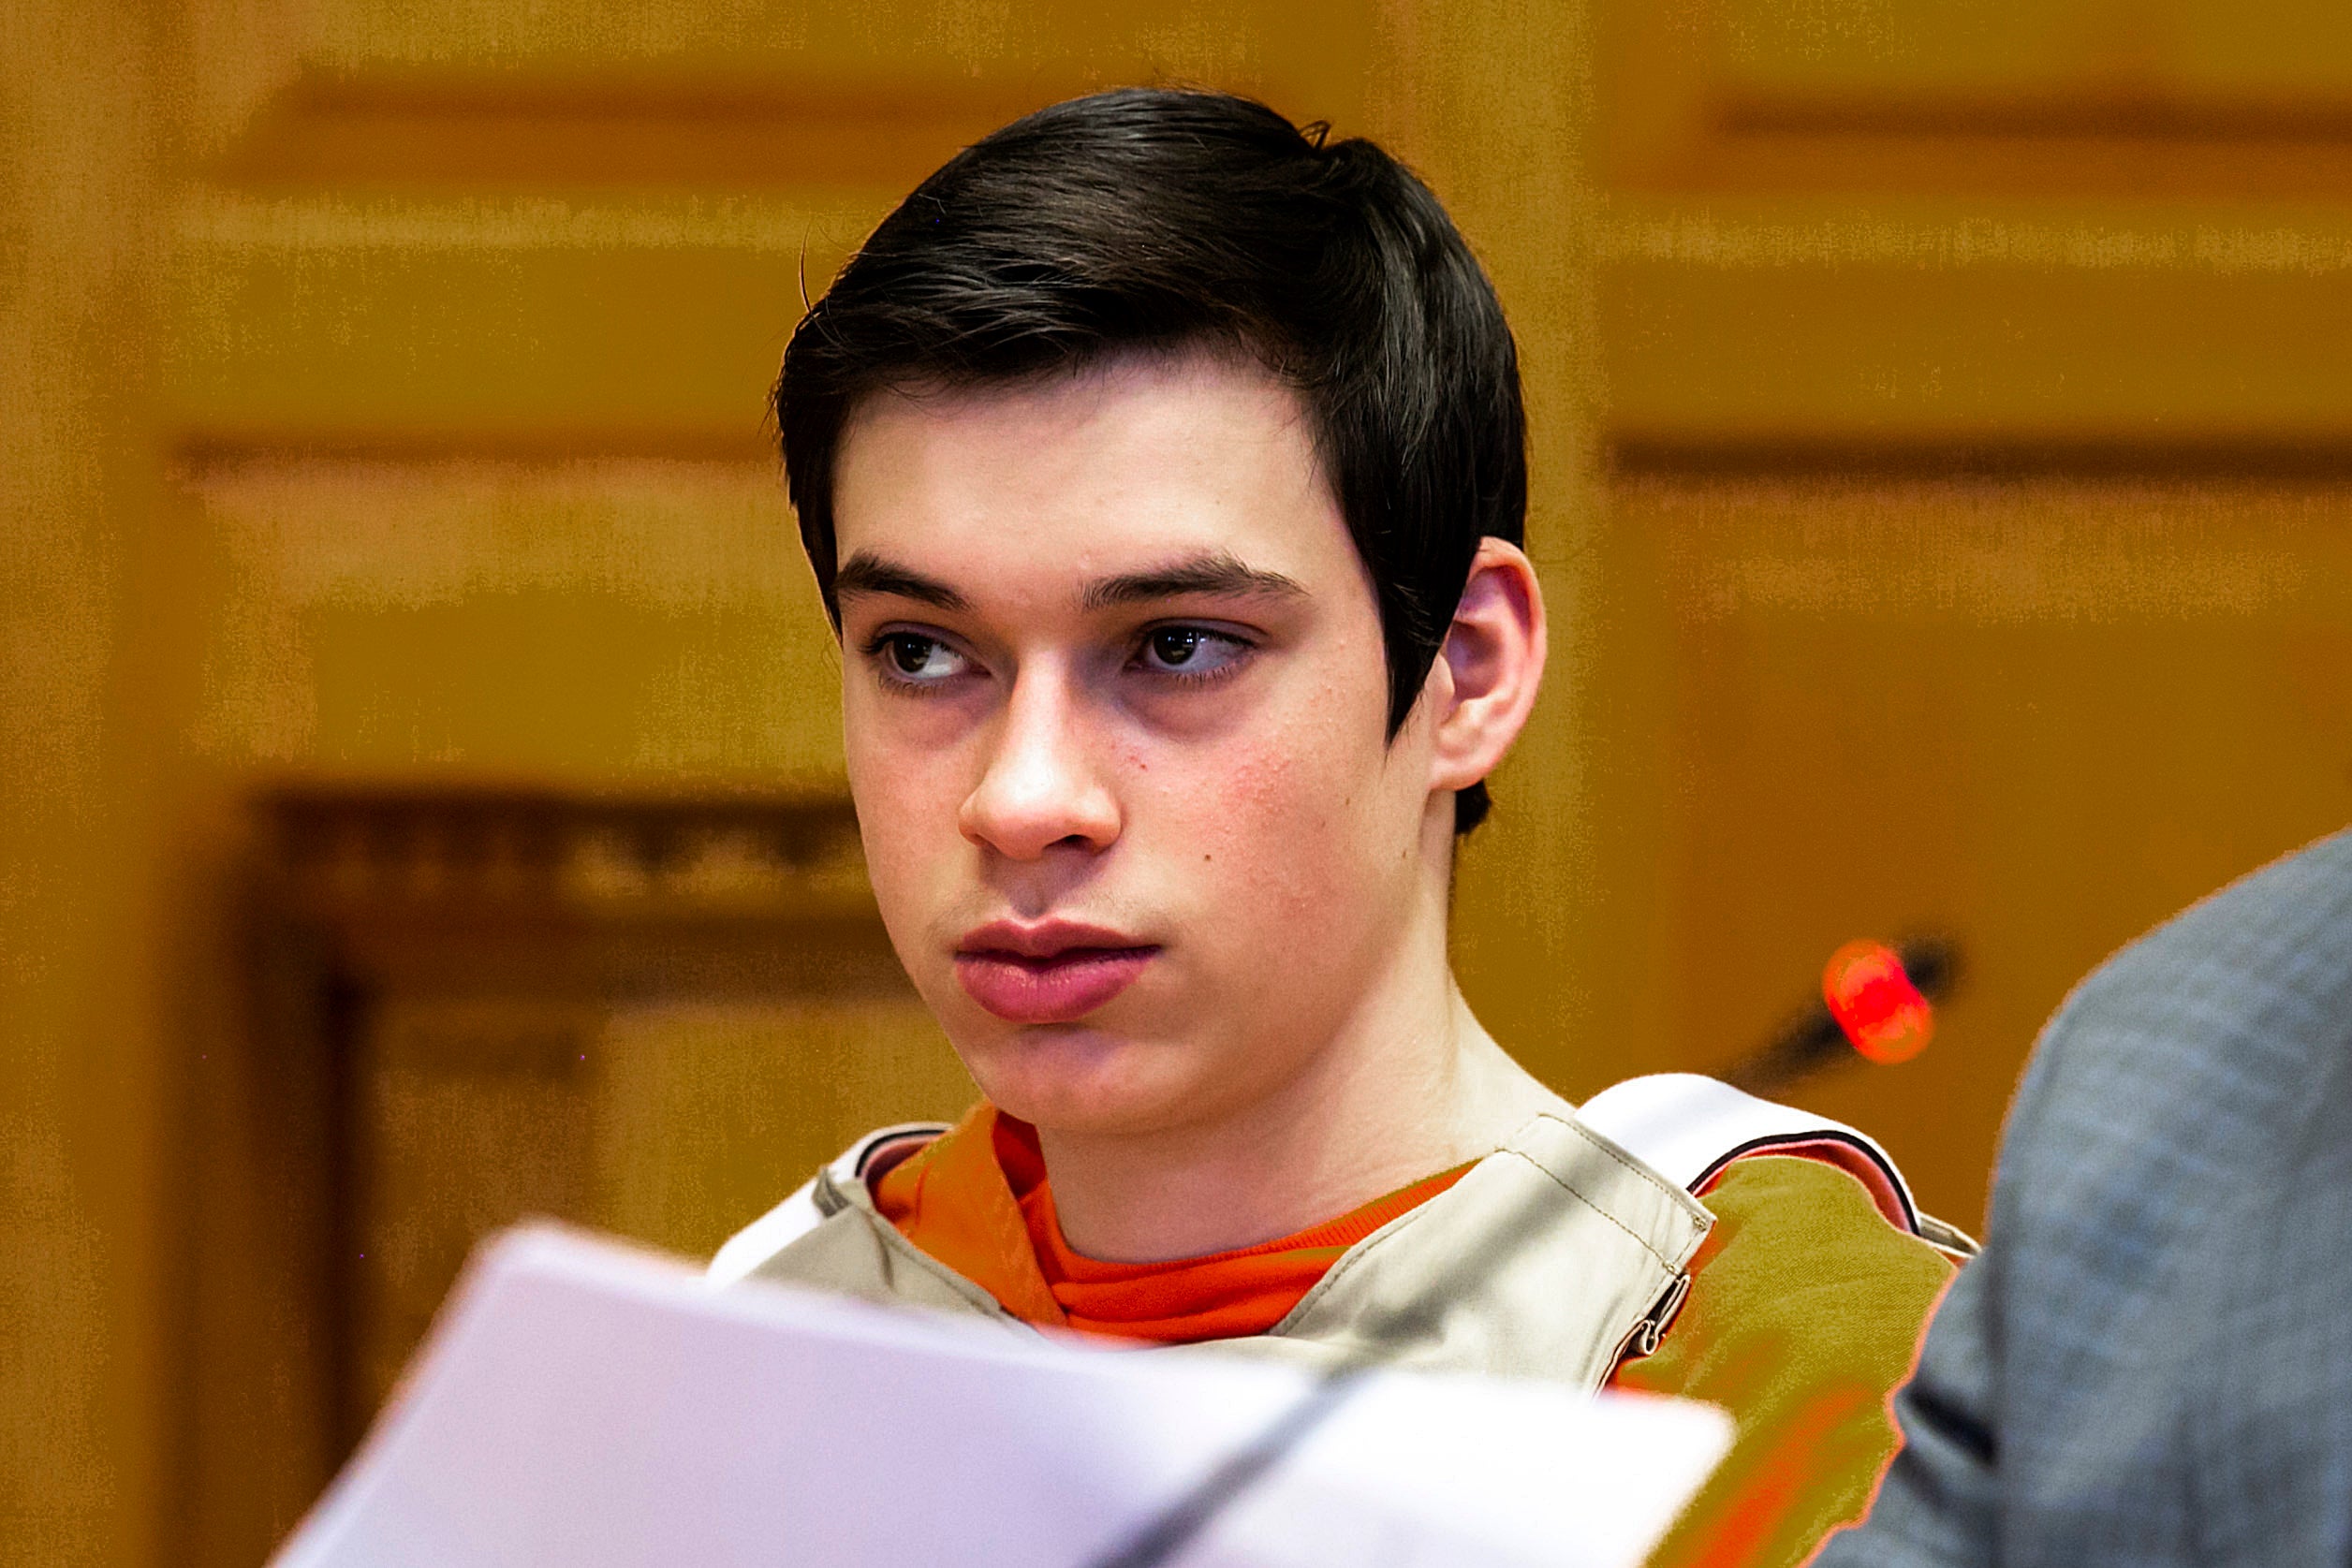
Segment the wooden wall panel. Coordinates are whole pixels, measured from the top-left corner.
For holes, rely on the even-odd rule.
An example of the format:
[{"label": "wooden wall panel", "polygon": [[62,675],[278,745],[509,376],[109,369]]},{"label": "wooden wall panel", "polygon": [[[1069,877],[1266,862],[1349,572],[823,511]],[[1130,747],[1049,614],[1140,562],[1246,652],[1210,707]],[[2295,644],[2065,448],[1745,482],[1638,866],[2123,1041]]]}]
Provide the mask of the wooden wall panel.
[{"label": "wooden wall panel", "polygon": [[1794,1092],[1805,1103],[1868,1127],[1894,1150],[1932,1208],[1969,1224],[1981,1214],[1985,1168],[2014,1077],[2042,1020],[2080,975],[2140,929],[2251,868],[2352,819],[2352,491],[2340,484],[2061,478],[1946,480],[1642,476],[1620,481],[1621,514],[1658,535],[1674,629],[1667,866],[1680,972],[1671,1033],[1679,1063],[1718,1064],[1775,1028],[1828,952],[1852,936],[1941,931],[1960,941],[1967,969],[1935,1045],[1911,1064],[1830,1073]]},{"label": "wooden wall panel", "polygon": [[1458,866],[1451,946],[1458,976],[1482,1021],[1537,1075],[1575,1094],[1610,1080],[1623,1041],[1655,1038],[1650,836],[1626,829],[1625,811],[1641,811],[1639,793],[1624,788],[1623,756],[1607,750],[1619,712],[1624,628],[1611,607],[1627,562],[1597,492],[1600,376],[1591,265],[1602,210],[1591,179],[1593,19],[1585,5],[1525,7],[1505,0],[1412,0],[1385,7],[1370,128],[1429,180],[1493,279],[1519,345],[1532,454],[1526,545],[1545,582],[1552,636],[1546,684],[1528,729],[1494,782],[1495,813],[1465,846]]},{"label": "wooden wall panel", "polygon": [[1612,16],[1612,170],[1627,185],[1655,188],[2089,198],[2126,195],[2217,200],[2345,197],[2352,170],[2352,34],[2340,10],[2304,0],[2228,5],[2211,0],[2092,0],[1981,5],[1926,0],[1845,0],[1821,6],[1772,0],[1685,0],[1669,6],[1619,7]]},{"label": "wooden wall panel", "polygon": [[2352,95],[2352,19],[2322,0],[1847,0],[1799,5],[1766,0],[1720,0],[1710,7],[1714,60],[1730,94],[1753,98],[1844,95],[1903,104],[1924,123],[1945,104],[2017,102],[2034,95],[2115,99],[2125,90],[2210,100],[2230,95],[2277,110],[2327,95]]},{"label": "wooden wall panel", "polygon": [[597,1155],[593,1216],[613,1229],[692,1255],[704,1255],[878,1123],[876,1119],[953,1121],[978,1097],[976,1089],[919,1000],[904,994],[808,996],[788,1002],[649,1003],[624,1006],[610,1016],[594,1048],[600,1062],[593,1144]]},{"label": "wooden wall panel", "polygon": [[889,199],[873,191],[819,201],[647,200],[620,204],[531,198],[478,203],[422,200],[352,202],[338,197],[211,199],[187,210],[170,388],[186,442],[196,448],[463,450],[671,451],[757,460],[763,451],[762,398],[799,311],[801,278],[819,290]]},{"label": "wooden wall panel", "polygon": [[1941,1042],[1909,1066],[1831,1075],[1791,1092],[1884,1136],[1934,1203],[1964,1223],[1979,1213],[2001,1109],[2039,1022],[2072,981],[2114,945],[2216,886],[2352,818],[2352,753],[2345,752],[2352,390],[2334,348],[2352,315],[2352,37],[2341,14],[2292,1],[1956,5],[1937,0],[1693,0],[1611,9],[1603,34],[1597,337],[1606,368],[1610,536],[1625,564],[1608,595],[1623,712],[1592,761],[1619,785],[1658,891],[1646,968],[1657,1065],[1724,1062],[1801,1002],[1827,952],[1849,937],[1939,928],[1959,940],[1970,968]]},{"label": "wooden wall panel", "polygon": [[222,764],[347,777],[530,779],[584,786],[627,778],[805,791],[842,789],[835,648],[798,555],[797,535],[772,463],[657,457],[329,458],[261,455],[184,463],[179,476],[188,529],[205,540],[213,581],[199,661],[203,718],[191,739]]},{"label": "wooden wall panel", "polygon": [[552,1217],[610,1231],[691,1256],[705,1256],[879,1121],[954,1120],[978,1093],[927,1013],[912,995],[818,990],[768,999],[612,1001],[433,992],[389,994],[367,1021],[357,1136],[368,1174],[355,1229],[351,1415],[362,1418],[382,1405],[477,1241],[496,1229],[530,1217]]},{"label": "wooden wall panel", "polygon": [[441,780],[287,784],[266,798],[243,888],[221,907],[249,931],[243,1027],[214,1032],[200,1106],[193,1384],[177,1544],[189,1561],[255,1561],[291,1526],[381,1404],[473,1246],[494,1228],[548,1214],[698,1253],[758,1214],[855,1134],[886,1120],[958,1114],[973,1089],[911,993],[880,930],[846,802],[834,796],[496,789]]},{"label": "wooden wall panel", "polygon": [[158,111],[170,74],[149,10],[87,0],[23,0],[0,16],[0,1560],[75,1566],[143,1561],[154,1554],[172,1406],[173,1111],[181,1078],[160,983],[172,934],[157,905],[172,784],[168,738],[176,717],[168,659],[140,631],[174,616],[156,580],[152,326],[162,284],[157,228],[169,129]]},{"label": "wooden wall panel", "polygon": [[1819,458],[1975,448],[2025,462],[2165,466],[2238,458],[2239,465],[2296,465],[2352,450],[2352,372],[2337,347],[2352,325],[2352,227],[2334,216],[2286,229],[2215,228],[2184,219],[2149,224],[2109,210],[2065,218],[1977,220],[1933,212],[1771,217],[1751,198],[1745,213],[1629,219],[1611,233],[1600,276],[1613,437],[1638,465],[1769,457],[1773,451]]}]

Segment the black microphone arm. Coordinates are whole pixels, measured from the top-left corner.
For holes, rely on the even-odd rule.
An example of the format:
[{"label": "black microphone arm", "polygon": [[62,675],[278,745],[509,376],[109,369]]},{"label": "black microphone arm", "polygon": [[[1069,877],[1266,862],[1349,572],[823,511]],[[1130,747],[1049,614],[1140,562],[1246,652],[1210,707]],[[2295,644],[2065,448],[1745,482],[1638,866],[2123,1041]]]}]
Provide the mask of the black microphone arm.
[{"label": "black microphone arm", "polygon": [[[1856,1058],[1852,1043],[1823,1000],[1816,996],[1763,1046],[1721,1070],[1716,1076],[1735,1087],[1766,1098],[1819,1071]],[[1947,937],[1924,935],[1904,939],[1892,945],[1910,984],[1931,1004],[1941,1004],[1954,991],[1962,972],[1958,944]]]}]

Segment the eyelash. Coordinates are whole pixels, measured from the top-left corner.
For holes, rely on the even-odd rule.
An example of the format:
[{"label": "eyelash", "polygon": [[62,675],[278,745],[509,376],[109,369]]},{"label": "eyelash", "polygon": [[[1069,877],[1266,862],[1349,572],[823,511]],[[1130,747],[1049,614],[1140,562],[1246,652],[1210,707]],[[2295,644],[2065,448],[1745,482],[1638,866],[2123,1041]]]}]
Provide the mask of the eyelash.
[{"label": "eyelash", "polygon": [[862,652],[876,670],[885,686],[907,696],[924,697],[941,695],[948,682],[944,680],[925,681],[911,677],[894,667],[889,653],[895,644],[911,641],[921,642],[976,663],[943,638],[914,631],[893,629],[877,633],[863,644]]},{"label": "eyelash", "polygon": [[1198,688],[1212,685],[1237,675],[1257,645],[1248,638],[1233,633],[1189,623],[1177,622],[1158,624],[1144,629],[1138,637],[1134,655],[1129,660],[1130,668],[1141,663],[1154,638],[1172,632],[1193,633],[1203,641],[1221,644],[1232,650],[1227,661],[1217,667],[1197,671],[1181,668],[1144,668],[1154,678],[1186,687]]}]

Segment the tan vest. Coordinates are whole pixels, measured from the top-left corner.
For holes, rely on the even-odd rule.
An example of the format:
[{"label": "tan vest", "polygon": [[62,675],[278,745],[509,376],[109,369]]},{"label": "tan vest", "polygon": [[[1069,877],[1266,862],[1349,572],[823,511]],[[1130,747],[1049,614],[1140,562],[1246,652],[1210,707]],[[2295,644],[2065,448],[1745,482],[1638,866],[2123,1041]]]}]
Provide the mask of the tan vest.
[{"label": "tan vest", "polygon": [[[1367,1351],[1424,1369],[1541,1377],[1595,1389],[1626,1355],[1654,1351],[1688,1288],[1690,1261],[1714,1223],[1692,1191],[1732,1157],[1771,1149],[1811,1153],[1830,1141],[1881,1167],[1895,1197],[1881,1201],[1892,1222],[1917,1232],[1919,1220],[1883,1150],[1849,1128],[1751,1098],[1709,1080],[1668,1076],[1624,1083],[1577,1110],[1537,1114],[1450,1187],[1348,1248],[1289,1313],[1264,1335],[1213,1341],[1215,1350],[1323,1365]],[[986,1320],[1020,1335],[1036,1332],[977,1285],[919,1251],[873,1208],[865,1162],[892,1142],[935,1136],[936,1127],[885,1130],[861,1143],[723,1251],[713,1264],[714,1278],[771,1280]],[[1597,1123],[1645,1148],[1673,1173],[1665,1174],[1596,1128]]]}]

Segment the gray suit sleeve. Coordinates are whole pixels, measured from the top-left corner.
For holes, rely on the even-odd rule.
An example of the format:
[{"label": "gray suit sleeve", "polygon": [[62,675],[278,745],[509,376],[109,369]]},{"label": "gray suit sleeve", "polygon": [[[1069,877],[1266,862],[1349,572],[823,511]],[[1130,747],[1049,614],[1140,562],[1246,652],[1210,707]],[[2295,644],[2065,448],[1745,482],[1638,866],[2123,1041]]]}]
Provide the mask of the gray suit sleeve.
[{"label": "gray suit sleeve", "polygon": [[2085,981],[2051,1022],[2018,1092],[1998,1164],[1986,1251],[1957,1278],[1894,1409],[1905,1441],[1867,1519],[1825,1546],[1816,1568],[2002,1563],[2007,1568],[2138,1568],[2352,1561],[2352,833],[2340,834],[2243,880],[2124,950]]}]

